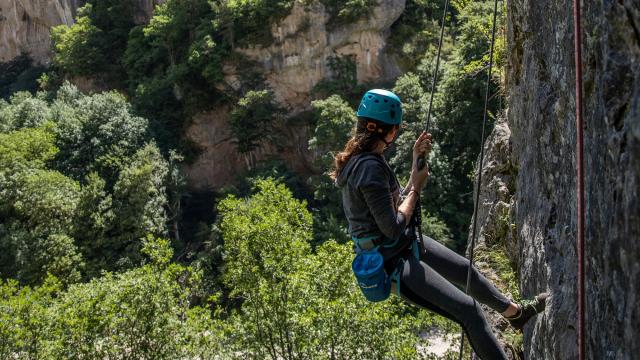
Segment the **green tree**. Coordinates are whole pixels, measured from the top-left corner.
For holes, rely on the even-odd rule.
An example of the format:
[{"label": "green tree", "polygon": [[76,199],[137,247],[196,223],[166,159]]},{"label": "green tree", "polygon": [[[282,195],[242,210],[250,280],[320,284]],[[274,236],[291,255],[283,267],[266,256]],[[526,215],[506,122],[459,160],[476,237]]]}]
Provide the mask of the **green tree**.
[{"label": "green tree", "polygon": [[369,15],[373,7],[377,4],[377,0],[349,0],[345,1],[333,0],[322,0],[322,2],[329,14],[328,27],[331,28],[349,24]]},{"label": "green tree", "polygon": [[41,286],[20,288],[15,281],[10,280],[0,283],[0,353],[1,358],[47,359],[148,358],[161,359],[191,358],[214,359],[218,356],[225,356],[225,324],[212,318],[210,312],[203,308],[192,305],[191,300],[199,290],[200,284],[200,274],[187,267],[168,263],[171,253],[167,240],[150,237],[145,240],[145,251],[149,257],[149,263],[139,268],[118,274],[105,273],[103,277],[81,284],[73,284],[66,290],[51,276]]},{"label": "green tree", "polygon": [[314,111],[316,125],[312,136],[309,141],[309,149],[313,150],[320,166],[325,170],[332,165],[335,152],[342,150],[341,148],[351,136],[357,120],[355,112],[347,102],[338,95],[333,95],[323,100],[316,100],[311,103]]},{"label": "green tree", "polygon": [[15,251],[15,262],[11,262],[15,270],[15,276],[24,283],[35,284],[43,280],[49,272],[58,277],[65,283],[71,283],[79,280],[83,262],[71,236],[71,221],[77,202],[79,186],[76,182],[55,171],[43,170],[25,170],[16,176],[16,180],[13,184],[14,195],[6,199],[6,213],[5,232],[0,239],[0,244]]},{"label": "green tree", "polygon": [[4,179],[10,178],[12,174],[25,169],[44,169],[50,161],[54,158],[58,151],[54,143],[54,136],[48,131],[42,128],[29,128],[25,129],[17,130],[4,134],[0,132],[0,174],[5,175]]},{"label": "green tree", "polygon": [[89,4],[79,10],[77,21],[72,26],[60,25],[53,27],[51,31],[51,36],[54,52],[53,63],[69,74],[76,75],[90,75],[99,73],[105,69],[107,64],[105,56],[105,44],[102,40],[104,31],[92,24],[91,19],[85,14],[91,11],[91,6]]},{"label": "green tree", "polygon": [[124,80],[125,73],[121,59],[126,48],[130,30],[135,26],[134,19],[134,5],[131,1],[113,0],[89,0],[83,7],[79,8],[76,21],[72,26],[62,25],[57,26],[52,29],[52,38],[54,54],[53,63],[66,74],[83,76],[98,77],[117,87],[121,87]]},{"label": "green tree", "polygon": [[239,153],[248,153],[258,147],[260,142],[269,139],[273,136],[273,123],[281,118],[282,110],[277,106],[272,92],[268,90],[261,90],[257,91],[250,91],[242,98],[238,101],[237,105],[230,115],[230,126],[236,142]]},{"label": "green tree", "polygon": [[239,46],[245,46],[249,44],[261,44],[265,46],[270,45],[273,40],[271,34],[271,24],[287,15],[295,2],[294,0],[279,0],[275,1],[261,0],[223,0],[219,9],[222,23],[226,26],[227,39],[231,44],[232,47]]},{"label": "green tree", "polygon": [[353,133],[357,119],[352,107],[338,95],[333,95],[326,99],[313,101],[312,106],[314,110],[315,127],[313,135],[309,141],[309,149],[314,152],[315,164],[320,171],[309,178],[309,182],[314,190],[313,195],[315,201],[314,208],[314,232],[315,242],[320,243],[331,237],[343,242],[348,240],[342,207],[340,193],[329,176],[329,173],[333,167],[333,161],[336,153],[341,150],[344,145]]},{"label": "green tree", "polygon": [[167,217],[165,209],[167,202],[165,185],[168,169],[168,165],[154,144],[148,144],[137,152],[133,157],[130,164],[121,171],[118,179],[114,186],[112,198],[113,206],[113,219],[108,230],[109,237],[108,242],[99,252],[106,259],[107,263],[116,264],[115,268],[128,268],[139,264],[142,258],[140,251],[142,244],[142,239],[148,234],[164,237],[167,233]]},{"label": "green tree", "polygon": [[96,172],[112,186],[119,171],[127,164],[138,149],[142,147],[148,138],[147,127],[148,123],[146,119],[133,115],[131,107],[123,95],[113,91],[87,96],[74,97],[72,89],[68,85],[53,103],[56,138],[56,143],[60,150],[57,157],[57,167],[63,172],[79,180],[84,179],[90,172]]},{"label": "green tree", "polygon": [[40,97],[35,97],[27,92],[17,92],[10,96],[10,102],[0,106],[0,132],[5,132],[26,127],[38,127],[42,125],[47,121],[51,119],[50,111],[47,103]]},{"label": "green tree", "polygon": [[87,177],[79,195],[78,203],[73,218],[73,236],[86,262],[85,273],[87,278],[92,278],[99,275],[102,270],[111,268],[113,260],[108,249],[113,246],[111,236],[118,235],[110,232],[115,220],[115,211],[112,200],[112,194],[107,191],[105,181],[96,173],[91,173]]},{"label": "green tree", "polygon": [[410,331],[409,319],[399,316],[402,310],[395,301],[369,305],[357,289],[350,268],[352,254],[349,245],[339,245],[331,241],[319,247],[316,255],[312,252],[309,242],[312,237],[312,220],[305,203],[294,199],[287,188],[268,179],[256,181],[257,192],[247,200],[230,196],[221,202],[219,207],[221,218],[220,227],[225,243],[225,270],[223,276],[224,283],[231,288],[231,296],[241,303],[240,308],[232,312],[231,320],[241,336],[236,338],[235,348],[251,358],[406,358],[415,357],[415,335]]},{"label": "green tree", "polygon": [[56,154],[57,150],[53,143],[54,138],[51,133],[41,128],[27,128],[0,135],[0,249],[2,250],[0,272],[3,277],[18,277],[22,282],[35,283],[41,280],[49,272],[58,275],[67,283],[78,280],[82,260],[71,238],[71,218],[76,206],[79,189],[79,185],[59,172],[47,170],[46,166]]},{"label": "green tree", "polygon": [[53,277],[48,277],[42,285],[35,288],[25,287],[20,287],[16,280],[0,280],[0,330],[0,358],[7,359],[17,357],[21,359],[50,359],[54,357],[45,339],[53,333],[52,324],[50,320],[50,308],[54,301],[54,297],[61,289],[61,284]]}]

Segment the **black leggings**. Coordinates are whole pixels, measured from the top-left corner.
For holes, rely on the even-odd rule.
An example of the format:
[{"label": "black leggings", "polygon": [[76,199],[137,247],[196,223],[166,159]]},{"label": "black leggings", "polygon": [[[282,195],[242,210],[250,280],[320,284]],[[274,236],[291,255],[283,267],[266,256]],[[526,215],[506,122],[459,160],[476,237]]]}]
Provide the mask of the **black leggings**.
[{"label": "black leggings", "polygon": [[476,354],[483,360],[507,359],[506,355],[494,336],[491,328],[485,319],[481,308],[474,298],[501,313],[509,307],[510,301],[502,294],[481,274],[472,267],[469,295],[455,285],[464,289],[470,261],[427,236],[423,236],[422,245],[426,251],[422,251],[420,260],[405,252],[402,257],[406,260],[400,278],[400,294],[403,299],[420,307],[431,310],[448,318],[460,324],[464,329]]}]

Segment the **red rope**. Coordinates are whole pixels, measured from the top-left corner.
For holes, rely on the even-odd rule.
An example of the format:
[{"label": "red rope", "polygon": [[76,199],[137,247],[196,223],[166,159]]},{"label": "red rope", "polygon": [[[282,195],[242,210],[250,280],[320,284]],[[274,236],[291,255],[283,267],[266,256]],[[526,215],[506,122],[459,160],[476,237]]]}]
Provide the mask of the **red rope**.
[{"label": "red rope", "polygon": [[582,71],[581,26],[580,0],[573,0],[575,61],[576,75],[576,86],[575,90],[576,104],[576,116],[577,138],[576,148],[577,164],[577,209],[578,213],[577,226],[577,230],[578,272],[578,356],[579,360],[583,360],[585,355],[585,342],[584,344],[585,330],[584,312],[585,302],[584,259],[584,221],[585,217],[584,210],[584,173],[583,168],[584,164],[583,143],[582,84]]}]

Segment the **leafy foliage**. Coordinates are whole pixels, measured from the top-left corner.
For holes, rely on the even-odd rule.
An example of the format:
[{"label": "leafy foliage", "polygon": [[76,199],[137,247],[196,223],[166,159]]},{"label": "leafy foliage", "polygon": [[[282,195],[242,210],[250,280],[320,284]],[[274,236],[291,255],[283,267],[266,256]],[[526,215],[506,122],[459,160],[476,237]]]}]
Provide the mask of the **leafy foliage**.
[{"label": "leafy foliage", "polygon": [[273,98],[272,92],[264,89],[259,91],[250,91],[242,98],[238,102],[236,106],[230,115],[230,124],[232,132],[236,139],[237,148],[240,153],[247,153],[253,150],[258,146],[259,142],[271,137],[273,128],[271,124],[282,115],[282,111],[277,105]]},{"label": "leafy foliage", "polygon": [[317,243],[321,243],[326,239],[332,238],[342,242],[347,241],[345,221],[337,218],[344,219],[340,195],[336,190],[335,186],[328,173],[328,169],[332,169],[335,153],[340,150],[336,148],[336,144],[345,144],[352,132],[356,121],[356,116],[350,105],[337,94],[323,100],[312,101],[316,123],[314,133],[309,142],[309,149],[313,151],[316,159],[315,165],[320,169],[326,170],[309,178],[309,183],[314,188],[313,197],[315,201],[314,224],[314,235]]},{"label": "leafy foliage", "polygon": [[[389,40],[390,49],[388,51],[396,56],[405,71],[413,71],[418,68],[427,66],[434,60],[430,58],[436,54],[442,18],[444,2],[428,0],[407,0],[405,10],[397,21],[392,25]],[[443,53],[445,57],[451,52],[454,23],[455,13],[450,12],[447,16],[446,21]]]},{"label": "leafy foliage", "polygon": [[232,40],[233,45],[245,46],[251,44],[259,44],[268,45],[272,42],[270,25],[288,14],[294,3],[294,0],[279,0],[275,1],[263,0],[224,0],[222,7],[222,21],[226,21]]},{"label": "leafy foliage", "polygon": [[17,277],[25,283],[35,283],[41,281],[48,272],[58,275],[67,283],[79,280],[79,268],[83,263],[73,242],[69,237],[71,230],[70,220],[75,209],[79,188],[78,184],[56,171],[46,170],[46,163],[54,157],[57,150],[53,144],[53,137],[43,130],[27,128],[0,135],[0,235],[0,247],[3,251],[0,272],[5,276]]},{"label": "leafy foliage", "polygon": [[[0,355],[4,358],[12,357],[48,359],[63,358],[154,358],[161,359],[184,358],[212,358],[221,351],[220,335],[223,327],[202,308],[190,306],[190,299],[199,286],[199,274],[185,267],[157,262],[117,275],[107,273],[103,277],[84,284],[73,285],[63,292],[54,278],[50,278],[41,286],[32,289],[28,287],[19,288],[14,280],[5,282],[0,286],[0,338]],[[161,247],[166,247],[166,241],[151,240]]]},{"label": "leafy foliage", "polygon": [[[73,26],[60,25],[52,28],[51,35],[55,53],[54,63],[62,69],[72,74],[79,75],[89,75],[98,73],[106,67],[106,60],[102,55],[106,53],[105,44],[101,41],[102,32],[99,28],[92,24],[90,18],[86,16],[79,16],[76,22]],[[87,4],[84,11],[90,11],[91,6]]]},{"label": "leafy foliage", "polygon": [[40,97],[33,97],[29,92],[15,92],[10,98],[8,103],[1,100],[0,109],[0,132],[6,132],[17,129],[27,127],[37,127],[42,125],[51,118],[51,113],[46,102]]},{"label": "leafy foliage", "polygon": [[306,203],[295,200],[284,186],[267,179],[257,181],[257,193],[245,201],[231,196],[220,202],[221,222],[220,226],[227,250],[224,282],[232,288],[231,295],[241,302],[240,308],[232,314],[232,320],[241,334],[236,345],[248,352],[249,357],[264,358],[376,358],[380,357],[409,358],[415,356],[414,343],[416,339],[410,330],[408,319],[398,316],[401,310],[395,301],[373,306],[367,303],[356,287],[350,268],[352,253],[350,247],[330,241],[320,246],[314,254],[309,244],[312,237],[311,215],[306,209]]},{"label": "leafy foliage", "polygon": [[90,277],[99,275],[101,271],[134,267],[141,262],[141,239],[148,234],[163,236],[167,235],[166,194],[168,165],[155,145],[147,142],[146,120],[131,115],[130,106],[121,95],[114,92],[84,96],[74,87],[65,83],[49,102],[43,94],[17,93],[0,108],[0,118],[6,133],[0,133],[0,247],[3,251],[0,271],[3,277],[14,277],[27,284],[38,284],[51,272],[65,284],[76,282],[83,275]]},{"label": "leafy foliage", "polygon": [[57,165],[64,173],[69,174],[77,179],[82,179],[92,172],[96,172],[112,184],[118,172],[144,143],[148,139],[147,126],[147,120],[133,115],[129,104],[122,95],[114,91],[79,97],[69,93],[73,90],[68,90],[58,95],[52,106],[54,114],[53,119],[58,124],[55,128],[57,144],[60,149],[57,159]]},{"label": "leafy foliage", "polygon": [[320,0],[329,14],[329,19],[327,25],[330,29],[343,25],[345,25],[361,19],[370,14],[373,6],[377,4],[377,0],[349,0],[345,1],[335,0]]}]

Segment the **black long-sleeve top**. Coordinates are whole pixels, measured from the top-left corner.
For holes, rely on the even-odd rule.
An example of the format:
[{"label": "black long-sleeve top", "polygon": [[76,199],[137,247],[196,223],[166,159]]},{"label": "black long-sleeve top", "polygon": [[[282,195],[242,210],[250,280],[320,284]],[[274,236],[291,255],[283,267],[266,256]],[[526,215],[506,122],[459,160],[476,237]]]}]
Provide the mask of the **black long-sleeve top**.
[{"label": "black long-sleeve top", "polygon": [[336,180],[336,185],[341,188],[344,212],[349,223],[349,231],[352,237],[359,238],[374,236],[385,236],[384,243],[388,244],[396,241],[406,232],[408,219],[401,213],[397,211],[401,199],[400,195],[402,189],[394,173],[382,155],[377,153],[367,152],[352,157],[347,163]]}]

